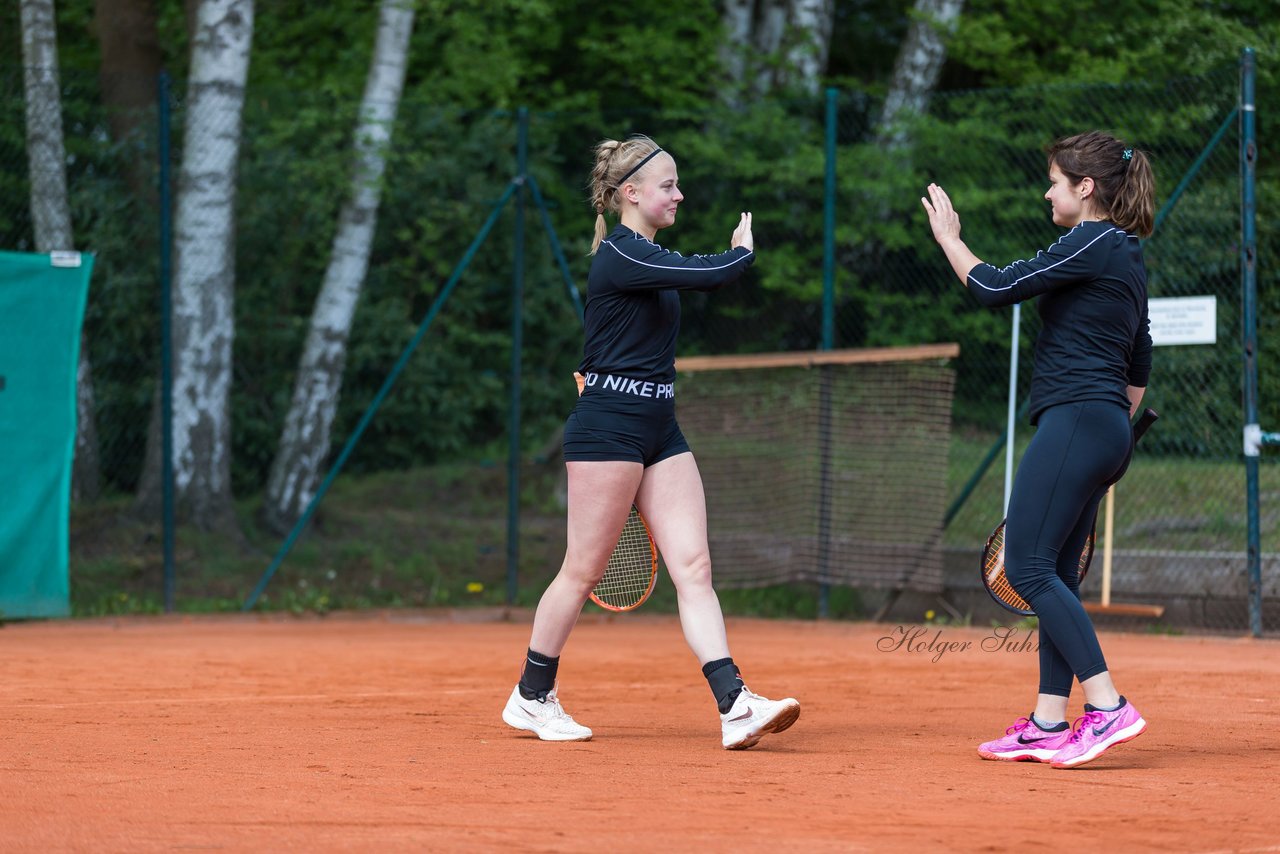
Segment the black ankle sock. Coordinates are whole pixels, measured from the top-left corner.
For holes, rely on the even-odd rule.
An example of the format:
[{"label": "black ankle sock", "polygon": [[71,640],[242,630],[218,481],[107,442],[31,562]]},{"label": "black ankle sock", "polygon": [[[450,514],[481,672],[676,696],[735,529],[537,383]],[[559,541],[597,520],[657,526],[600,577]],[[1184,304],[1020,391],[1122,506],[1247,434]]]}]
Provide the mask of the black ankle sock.
[{"label": "black ankle sock", "polygon": [[1048,724],[1042,721],[1033,713],[1029,716],[1037,727],[1046,732],[1060,732],[1070,727],[1065,720],[1057,722],[1053,724]]},{"label": "black ankle sock", "polygon": [[721,714],[727,713],[733,706],[734,702],[744,687],[739,671],[731,658],[724,658],[706,663],[702,668],[702,672],[707,679]]},{"label": "black ankle sock", "polygon": [[1111,707],[1103,707],[1093,706],[1092,708],[1097,711],[1108,712],[1108,713],[1117,711],[1125,705],[1127,701],[1123,696],[1120,696],[1118,703]]},{"label": "black ankle sock", "polygon": [[555,688],[559,657],[550,657],[536,652],[530,648],[527,653],[527,660],[519,684],[519,690],[522,697],[527,700],[536,699],[543,700]]}]

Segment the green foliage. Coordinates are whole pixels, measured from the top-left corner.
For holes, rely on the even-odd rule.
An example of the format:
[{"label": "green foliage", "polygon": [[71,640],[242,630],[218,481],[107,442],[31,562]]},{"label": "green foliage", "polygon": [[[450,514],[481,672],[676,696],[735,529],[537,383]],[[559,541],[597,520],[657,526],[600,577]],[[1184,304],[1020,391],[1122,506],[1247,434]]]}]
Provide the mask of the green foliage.
[{"label": "green foliage", "polygon": [[1007,0],[973,0],[967,3],[949,47],[951,70],[965,85],[1002,86],[1053,83],[1068,80],[1079,83],[1121,83],[1133,80],[1202,74],[1235,60],[1244,46],[1272,52],[1280,43],[1280,26],[1273,3],[1264,0],[1206,3],[1195,0],[1139,0],[1123,3],[1094,0],[1065,4],[1044,0],[1026,2]]},{"label": "green foliage", "polygon": [[[811,349],[820,345],[823,245],[824,104],[820,98],[788,92],[735,104],[720,67],[721,3],[653,0],[642,15],[607,15],[585,0],[502,0],[482,5],[420,0],[405,92],[395,132],[367,282],[351,336],[333,446],[341,448],[438,297],[516,170],[516,106],[530,107],[529,161],[578,289],[585,283],[593,213],[584,200],[591,148],[601,137],[650,132],[677,157],[687,202],[663,243],[686,253],[723,249],[740,210],[753,210],[760,262],[733,288],[683,298],[682,354]],[[1043,145],[1056,135],[1096,126],[1131,135],[1154,154],[1162,205],[1235,102],[1235,59],[1246,42],[1260,47],[1259,115],[1275,113],[1277,21],[1262,0],[1216,4],[1169,0],[1077,7],[985,0],[968,3],[951,44],[941,92],[906,128],[909,146],[889,150],[878,142],[879,103],[908,20],[904,5],[876,0],[838,2],[830,78],[839,82],[835,263],[836,347],[960,341],[956,412],[960,424],[1002,424],[1010,313],[976,307],[932,243],[918,199],[931,179],[943,183],[956,198],[972,248],[995,264],[1027,256],[1056,239],[1043,202]],[[377,20],[372,3],[258,2],[239,180],[233,437],[236,494],[256,494],[274,453],[309,319],[350,177],[352,132]],[[128,165],[154,161],[154,125],[135,140],[110,143],[99,101],[91,0],[66,0],[58,5],[73,212],[79,245],[98,254],[87,323],[110,486],[126,492],[136,485],[159,370],[157,203],[129,189]],[[438,313],[349,465],[367,471],[483,456],[504,443],[510,394],[514,205],[508,205]],[[1235,132],[1231,132],[1167,215],[1146,249],[1153,295],[1218,294],[1220,341],[1238,337]],[[570,407],[581,333],[537,211],[526,207],[522,369],[523,447],[542,448]],[[1179,381],[1151,391],[1166,413],[1152,451],[1228,456],[1238,443],[1238,356],[1231,346],[1158,350],[1157,373]],[[182,3],[158,4],[160,43],[177,82],[172,142],[180,146],[187,29]],[[31,246],[25,168],[0,171],[0,234],[9,247]],[[1264,286],[1260,314],[1261,365],[1280,364],[1280,296]],[[1262,371],[1263,424],[1280,423],[1280,371]],[[16,166],[26,156],[19,122],[0,126],[0,161]],[[1258,208],[1270,210],[1280,189],[1275,165],[1261,163]],[[12,116],[21,113],[21,72],[11,67],[0,90]],[[1026,384],[1037,319],[1026,310],[1019,362]],[[1262,219],[1260,270],[1275,266],[1275,230]],[[0,10],[0,36],[17,44],[16,10]]]}]

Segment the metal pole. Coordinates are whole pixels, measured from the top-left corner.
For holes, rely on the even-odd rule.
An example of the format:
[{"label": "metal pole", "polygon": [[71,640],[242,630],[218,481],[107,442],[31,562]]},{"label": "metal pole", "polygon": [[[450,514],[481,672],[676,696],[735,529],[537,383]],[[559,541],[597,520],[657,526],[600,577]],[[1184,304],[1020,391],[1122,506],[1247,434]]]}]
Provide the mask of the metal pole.
[{"label": "metal pole", "polygon": [[162,447],[161,476],[162,498],[163,586],[164,611],[170,614],[174,609],[176,584],[175,551],[175,511],[173,465],[172,338],[171,252],[172,246],[171,174],[170,161],[170,77],[163,69],[157,79],[157,116],[159,223],[161,362],[161,413]]},{"label": "metal pole", "polygon": [[1012,484],[1014,465],[1014,450],[1016,434],[1017,391],[1021,304],[1015,304],[1013,308],[1008,403],[1006,454],[1003,512],[1007,516]]},{"label": "metal pole", "polygon": [[514,604],[518,585],[520,470],[521,448],[521,396],[522,312],[524,281],[525,203],[525,177],[527,173],[528,111],[524,106],[518,109],[517,134],[517,162],[514,239],[515,244],[512,295],[510,422],[509,431],[508,481],[507,568],[507,584],[506,601],[508,605]]},{"label": "metal pole", "polygon": [[825,127],[825,144],[823,268],[823,288],[821,350],[831,350],[834,345],[834,285],[835,263],[835,207],[836,191],[837,119],[838,89],[828,88],[826,92]]},{"label": "metal pole", "polygon": [[1244,371],[1244,450],[1247,498],[1247,562],[1250,632],[1256,638],[1262,634],[1259,490],[1259,456],[1262,443],[1258,415],[1256,248],[1256,218],[1255,175],[1257,152],[1254,93],[1256,72],[1255,54],[1251,48],[1245,48],[1241,54],[1240,95],[1241,243],[1242,312]]},{"label": "metal pole", "polygon": [[[825,137],[824,208],[823,231],[823,286],[821,350],[831,350],[834,344],[835,219],[838,89],[828,87],[826,91],[825,112]],[[831,514],[830,498],[831,430],[831,365],[822,365],[820,369],[820,426],[819,545],[818,568],[821,577],[827,578],[830,564]],[[829,614],[830,584],[824,580],[819,587],[818,618],[826,618]]]},{"label": "metal pole", "polygon": [[572,304],[580,322],[584,322],[584,307],[579,292],[573,281],[572,275],[564,255],[562,247],[536,180],[533,175],[526,175],[524,182],[528,189],[539,213],[555,259],[562,273],[563,279]]}]

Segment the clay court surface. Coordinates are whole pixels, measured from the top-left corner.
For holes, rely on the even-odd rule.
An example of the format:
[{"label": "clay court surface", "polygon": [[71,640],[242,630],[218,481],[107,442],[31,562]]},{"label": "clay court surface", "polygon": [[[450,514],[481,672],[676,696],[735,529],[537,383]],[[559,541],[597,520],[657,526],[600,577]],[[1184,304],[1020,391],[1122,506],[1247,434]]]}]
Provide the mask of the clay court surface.
[{"label": "clay court surface", "polygon": [[569,711],[596,731],[593,742],[555,745],[506,728],[499,717],[528,638],[529,615],[475,611],[440,614],[397,612],[301,619],[279,617],[149,618],[12,624],[0,630],[5,674],[0,692],[0,851],[330,850],[553,851],[1030,851],[1035,850],[1280,851],[1280,642],[1248,639],[1104,634],[1103,643],[1118,684],[1150,722],[1148,733],[1080,770],[980,761],[973,748],[1031,709],[1037,660],[1018,634],[1002,641],[983,628],[916,628],[897,625],[730,620],[730,639],[752,689],[770,696],[795,695],[804,707],[797,725],[744,753],[721,750],[715,705],[673,617],[584,617],[563,656],[560,692]]}]

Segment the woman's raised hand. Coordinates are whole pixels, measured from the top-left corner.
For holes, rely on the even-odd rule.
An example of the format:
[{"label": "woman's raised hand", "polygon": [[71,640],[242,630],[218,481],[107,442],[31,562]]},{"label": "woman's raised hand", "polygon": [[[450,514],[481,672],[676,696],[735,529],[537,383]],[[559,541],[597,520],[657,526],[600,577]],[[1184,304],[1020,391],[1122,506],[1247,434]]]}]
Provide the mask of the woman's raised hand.
[{"label": "woman's raised hand", "polygon": [[752,214],[748,212],[741,213],[741,218],[731,237],[731,248],[736,248],[741,245],[750,251],[754,251],[753,237],[752,232]]},{"label": "woman's raised hand", "polygon": [[928,198],[921,197],[922,203],[928,214],[933,235],[938,242],[942,243],[949,239],[958,238],[961,230],[960,220],[947,193],[938,184],[930,183],[927,188]]}]

